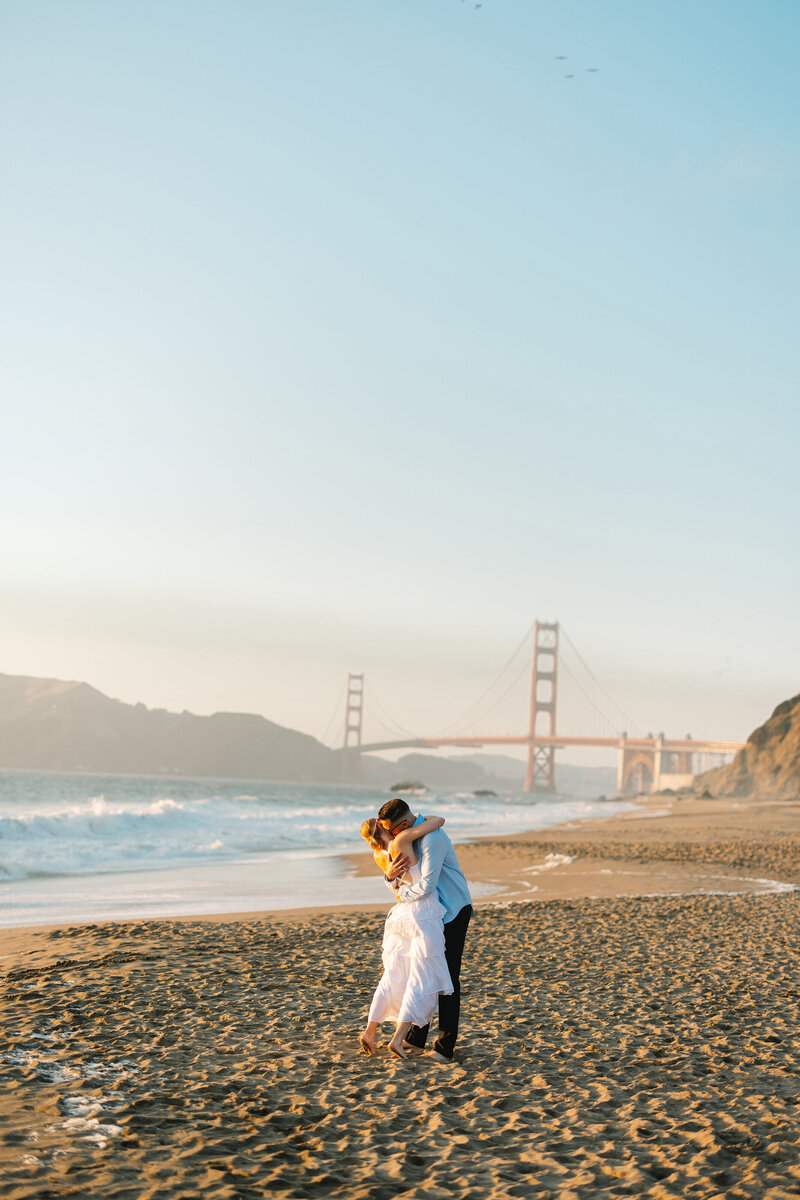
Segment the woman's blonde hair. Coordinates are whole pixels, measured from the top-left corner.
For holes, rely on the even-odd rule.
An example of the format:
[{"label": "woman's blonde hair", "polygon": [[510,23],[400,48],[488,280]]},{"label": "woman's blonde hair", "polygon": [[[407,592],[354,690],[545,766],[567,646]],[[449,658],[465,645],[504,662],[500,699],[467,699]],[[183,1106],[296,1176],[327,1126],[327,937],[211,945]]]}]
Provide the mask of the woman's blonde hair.
[{"label": "woman's blonde hair", "polygon": [[385,850],[384,842],[377,836],[378,819],[371,818],[364,821],[361,826],[360,831],[362,838],[368,841],[371,847],[375,850],[380,851]]}]

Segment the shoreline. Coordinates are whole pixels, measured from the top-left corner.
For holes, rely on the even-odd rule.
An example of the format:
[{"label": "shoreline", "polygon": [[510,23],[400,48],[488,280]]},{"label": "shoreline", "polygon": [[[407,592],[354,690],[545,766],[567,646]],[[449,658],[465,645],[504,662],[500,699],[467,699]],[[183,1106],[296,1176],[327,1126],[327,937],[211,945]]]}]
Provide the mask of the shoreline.
[{"label": "shoreline", "polygon": [[[483,837],[455,846],[468,881],[494,886],[495,892],[478,903],[489,904],[508,901],[599,898],[662,894],[707,894],[711,889],[727,893],[787,890],[800,885],[800,869],[792,879],[753,874],[757,863],[737,862],[724,852],[675,855],[675,845],[710,822],[737,820],[744,833],[759,822],[765,808],[792,806],[792,802],[775,802],[711,799],[664,793],[637,797],[635,810],[606,817],[567,821],[555,826],[499,837]],[[369,875],[373,862],[353,854],[347,858],[356,873]],[[800,802],[795,807],[800,818]]]},{"label": "shoreline", "polygon": [[[742,845],[767,813],[793,814],[800,837],[800,801],[712,798],[663,793],[632,798],[637,808],[623,814],[569,820],[546,828],[499,836],[487,834],[454,845],[469,884],[492,890],[474,897],[474,908],[529,901],[629,898],[662,895],[747,894],[778,894],[800,887],[800,853],[795,868],[766,855],[763,862],[736,855],[734,845],[723,846],[708,837],[709,827],[735,819]],[[111,924],[120,926],[165,923],[207,923],[316,921],[323,917],[387,912],[392,900],[387,891],[386,900],[208,912],[128,916],[0,926],[0,964],[23,948],[26,938]],[[370,853],[330,854],[329,860],[347,865],[346,879],[369,879],[377,873]],[[702,838],[689,854],[686,840],[702,830]],[[17,950],[5,953],[12,942]]]},{"label": "shoreline", "polygon": [[[357,833],[363,815],[327,830],[318,845],[307,847],[302,844],[269,849],[270,835],[262,851],[183,858],[175,862],[141,861],[138,855],[129,856],[117,866],[109,865],[89,871],[43,874],[4,879],[0,886],[0,928],[37,927],[116,920],[167,919],[176,916],[217,916],[313,907],[380,906],[387,897],[383,883],[372,867],[372,859]],[[574,797],[528,802],[512,795],[492,808],[473,811],[453,797],[441,798],[454,840],[504,837],[527,828],[548,828],[575,819],[607,818],[635,806],[630,800],[608,802]],[[230,836],[235,847],[239,819],[251,819],[234,809],[231,830],[212,820],[206,832],[220,849]],[[351,859],[361,851],[370,869],[353,868]],[[477,894],[484,895],[487,889],[476,883]],[[372,801],[378,805],[382,798],[376,793]]]},{"label": "shoreline", "polygon": [[[186,861],[171,865],[151,864],[144,868],[110,869],[95,872],[27,877],[0,883],[0,929],[33,928],[115,921],[193,917],[219,918],[311,908],[325,910],[348,906],[369,909],[380,908],[388,898],[367,846],[356,836],[348,841],[338,836],[339,846],[321,846],[308,850],[285,847],[279,851],[240,857]],[[567,796],[561,801],[525,806],[515,819],[501,802],[500,827],[488,827],[485,812],[477,818],[473,842],[511,836],[534,820],[534,828],[553,828],[571,820],[609,819],[621,810],[634,808],[632,800],[609,802]],[[475,890],[480,897],[495,886],[475,882]],[[462,812],[454,841],[464,834],[466,821]],[[325,903],[313,902],[324,895]]]}]

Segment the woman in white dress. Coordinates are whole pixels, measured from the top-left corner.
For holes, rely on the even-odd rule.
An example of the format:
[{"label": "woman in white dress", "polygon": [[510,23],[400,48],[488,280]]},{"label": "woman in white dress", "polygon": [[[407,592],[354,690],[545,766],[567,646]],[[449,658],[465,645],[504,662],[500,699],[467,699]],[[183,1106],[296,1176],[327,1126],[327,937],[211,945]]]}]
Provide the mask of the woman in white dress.
[{"label": "woman in white dress", "polygon": [[[387,1048],[400,1059],[408,1058],[402,1042],[411,1024],[421,1027],[427,1025],[437,1008],[440,994],[452,994],[453,987],[446,961],[443,924],[444,909],[435,891],[416,900],[404,903],[399,899],[386,918],[382,948],[383,974],[374,994],[365,1029],[359,1039],[362,1050],[369,1055],[374,1052],[377,1027],[382,1021],[394,1020],[397,1026]],[[443,817],[430,817],[420,824],[403,831],[392,840],[379,821],[373,819],[363,822],[360,834],[372,845],[375,860],[384,874],[392,860],[405,853],[410,861],[405,882],[413,884],[419,881],[420,865],[413,844],[421,837],[445,824]]]}]

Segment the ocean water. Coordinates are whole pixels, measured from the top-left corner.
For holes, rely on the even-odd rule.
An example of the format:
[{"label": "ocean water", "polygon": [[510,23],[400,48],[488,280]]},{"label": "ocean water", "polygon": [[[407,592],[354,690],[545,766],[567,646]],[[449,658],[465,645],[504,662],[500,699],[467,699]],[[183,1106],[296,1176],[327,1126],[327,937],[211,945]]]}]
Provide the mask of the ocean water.
[{"label": "ocean water", "polygon": [[[381,880],[354,877],[341,855],[368,851],[359,834],[359,825],[389,797],[383,790],[349,786],[0,771],[0,925],[274,909],[324,904],[383,903],[387,897]],[[479,798],[469,793],[428,791],[408,798],[414,810],[445,816],[449,834],[458,839],[513,833],[630,809],[630,804],[512,795]]]}]

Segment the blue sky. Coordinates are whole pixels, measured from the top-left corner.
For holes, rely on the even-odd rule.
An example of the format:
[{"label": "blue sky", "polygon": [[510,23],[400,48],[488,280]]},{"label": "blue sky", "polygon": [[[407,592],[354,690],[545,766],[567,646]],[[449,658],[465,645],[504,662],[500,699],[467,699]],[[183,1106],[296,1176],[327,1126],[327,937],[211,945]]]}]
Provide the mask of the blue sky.
[{"label": "blue sky", "polygon": [[[0,670],[87,679],[117,697],[190,710],[245,709],[321,734],[348,669],[364,669],[388,710],[423,732],[446,724],[484,688],[534,617],[561,619],[601,680],[643,727],[738,738],[798,687],[797,548],[799,182],[797,51],[800,11],[795,3],[524,0],[370,0],[133,3],[6,1],[0,10],[3,189],[2,367],[6,414]],[[494,718],[506,729],[524,723],[516,693]]]}]

